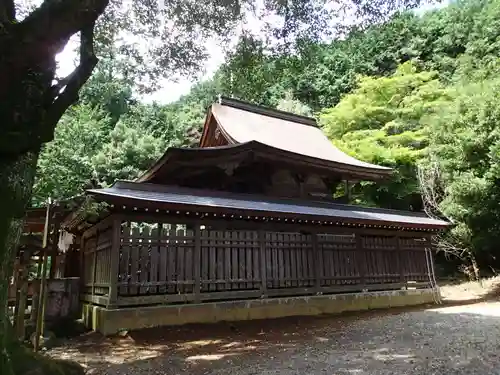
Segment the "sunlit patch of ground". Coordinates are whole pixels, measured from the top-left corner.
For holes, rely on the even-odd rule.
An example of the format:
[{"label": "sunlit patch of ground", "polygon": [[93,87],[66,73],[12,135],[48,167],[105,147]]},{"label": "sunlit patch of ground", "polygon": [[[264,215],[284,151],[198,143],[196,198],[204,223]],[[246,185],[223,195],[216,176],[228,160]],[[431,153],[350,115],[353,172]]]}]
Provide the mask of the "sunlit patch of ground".
[{"label": "sunlit patch of ground", "polygon": [[[273,320],[157,328],[128,333],[125,337],[104,338],[94,332],[68,341],[48,353],[52,356],[76,360],[85,366],[89,374],[135,374],[196,375],[200,374],[245,375],[278,375],[353,374],[357,375],[400,374],[487,374],[500,373],[500,340],[500,302],[490,301],[452,306],[435,305],[414,309],[401,309],[360,313],[343,316],[300,317]],[[441,288],[445,301],[480,300],[485,297],[495,297],[500,278],[491,278],[480,283],[466,283]]]},{"label": "sunlit patch of ground", "polygon": [[463,282],[455,284],[442,285],[440,288],[441,295],[445,301],[462,301],[477,300],[487,298],[493,298],[500,295],[500,276],[496,276],[489,278],[485,278],[480,281]]}]

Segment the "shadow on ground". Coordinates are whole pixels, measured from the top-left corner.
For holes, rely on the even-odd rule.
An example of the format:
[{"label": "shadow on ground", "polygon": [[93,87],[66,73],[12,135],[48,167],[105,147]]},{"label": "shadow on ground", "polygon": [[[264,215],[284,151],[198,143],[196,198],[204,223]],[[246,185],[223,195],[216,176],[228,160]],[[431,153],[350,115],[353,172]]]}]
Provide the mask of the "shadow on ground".
[{"label": "shadow on ground", "polygon": [[317,374],[324,373],[347,374],[383,374],[424,373],[446,374],[463,373],[466,369],[479,373],[492,373],[494,367],[500,362],[496,356],[498,346],[490,352],[489,345],[495,345],[499,333],[500,303],[467,304],[450,306],[429,306],[358,313],[339,316],[297,317],[271,320],[155,328],[130,333],[125,337],[104,338],[94,332],[70,341],[63,346],[52,350],[50,354],[60,358],[72,358],[88,368],[88,374],[232,374],[239,375],[262,374]]}]

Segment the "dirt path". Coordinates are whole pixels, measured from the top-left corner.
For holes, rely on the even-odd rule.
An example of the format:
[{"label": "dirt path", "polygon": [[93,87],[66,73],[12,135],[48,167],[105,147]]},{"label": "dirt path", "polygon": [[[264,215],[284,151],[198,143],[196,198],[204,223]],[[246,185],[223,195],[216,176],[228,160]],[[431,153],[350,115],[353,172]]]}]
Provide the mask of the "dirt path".
[{"label": "dirt path", "polygon": [[394,311],[390,313],[369,313],[348,317],[332,317],[298,318],[259,322],[244,322],[233,325],[226,324],[155,329],[134,333],[125,338],[105,339],[95,334],[81,337],[51,351],[52,356],[74,359],[86,366],[89,374],[177,374],[225,374],[240,375],[263,374],[269,375],[346,374],[444,374],[500,374],[500,302],[488,302],[456,307],[429,308],[416,311]]}]

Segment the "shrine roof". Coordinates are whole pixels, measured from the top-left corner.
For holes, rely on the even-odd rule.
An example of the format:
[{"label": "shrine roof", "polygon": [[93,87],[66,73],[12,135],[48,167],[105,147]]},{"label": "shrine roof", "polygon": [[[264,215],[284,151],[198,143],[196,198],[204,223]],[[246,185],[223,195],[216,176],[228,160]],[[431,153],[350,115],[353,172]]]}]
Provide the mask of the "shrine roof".
[{"label": "shrine roof", "polygon": [[[375,171],[385,174],[391,171],[390,168],[360,161],[338,149],[326,136],[318,126],[315,119],[286,112],[255,105],[235,99],[231,99],[222,97],[218,102],[212,104],[207,117],[213,116],[217,122],[221,131],[231,144],[241,144],[254,141],[285,151],[313,158]],[[199,146],[203,145],[204,132]]]},{"label": "shrine roof", "polygon": [[434,229],[443,229],[451,225],[447,221],[431,218],[422,213],[347,205],[330,202],[293,199],[273,198],[251,194],[240,194],[217,191],[212,191],[152,184],[119,181],[109,188],[95,189],[87,191],[99,200],[103,200],[112,204],[146,208],[150,210],[177,210],[206,212],[220,214],[232,214],[244,216],[262,216],[304,219],[330,220],[336,223],[367,225],[375,224],[407,228]]}]

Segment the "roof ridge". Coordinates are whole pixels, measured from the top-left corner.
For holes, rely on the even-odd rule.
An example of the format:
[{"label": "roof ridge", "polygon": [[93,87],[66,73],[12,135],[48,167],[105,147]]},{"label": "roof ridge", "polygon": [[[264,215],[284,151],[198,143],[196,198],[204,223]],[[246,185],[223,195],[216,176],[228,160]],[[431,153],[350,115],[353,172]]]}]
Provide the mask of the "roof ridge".
[{"label": "roof ridge", "polygon": [[316,119],[310,117],[299,115],[265,106],[258,105],[248,102],[237,99],[219,96],[218,101],[220,105],[227,106],[251,112],[270,117],[272,117],[305,125],[314,127],[319,129]]}]

